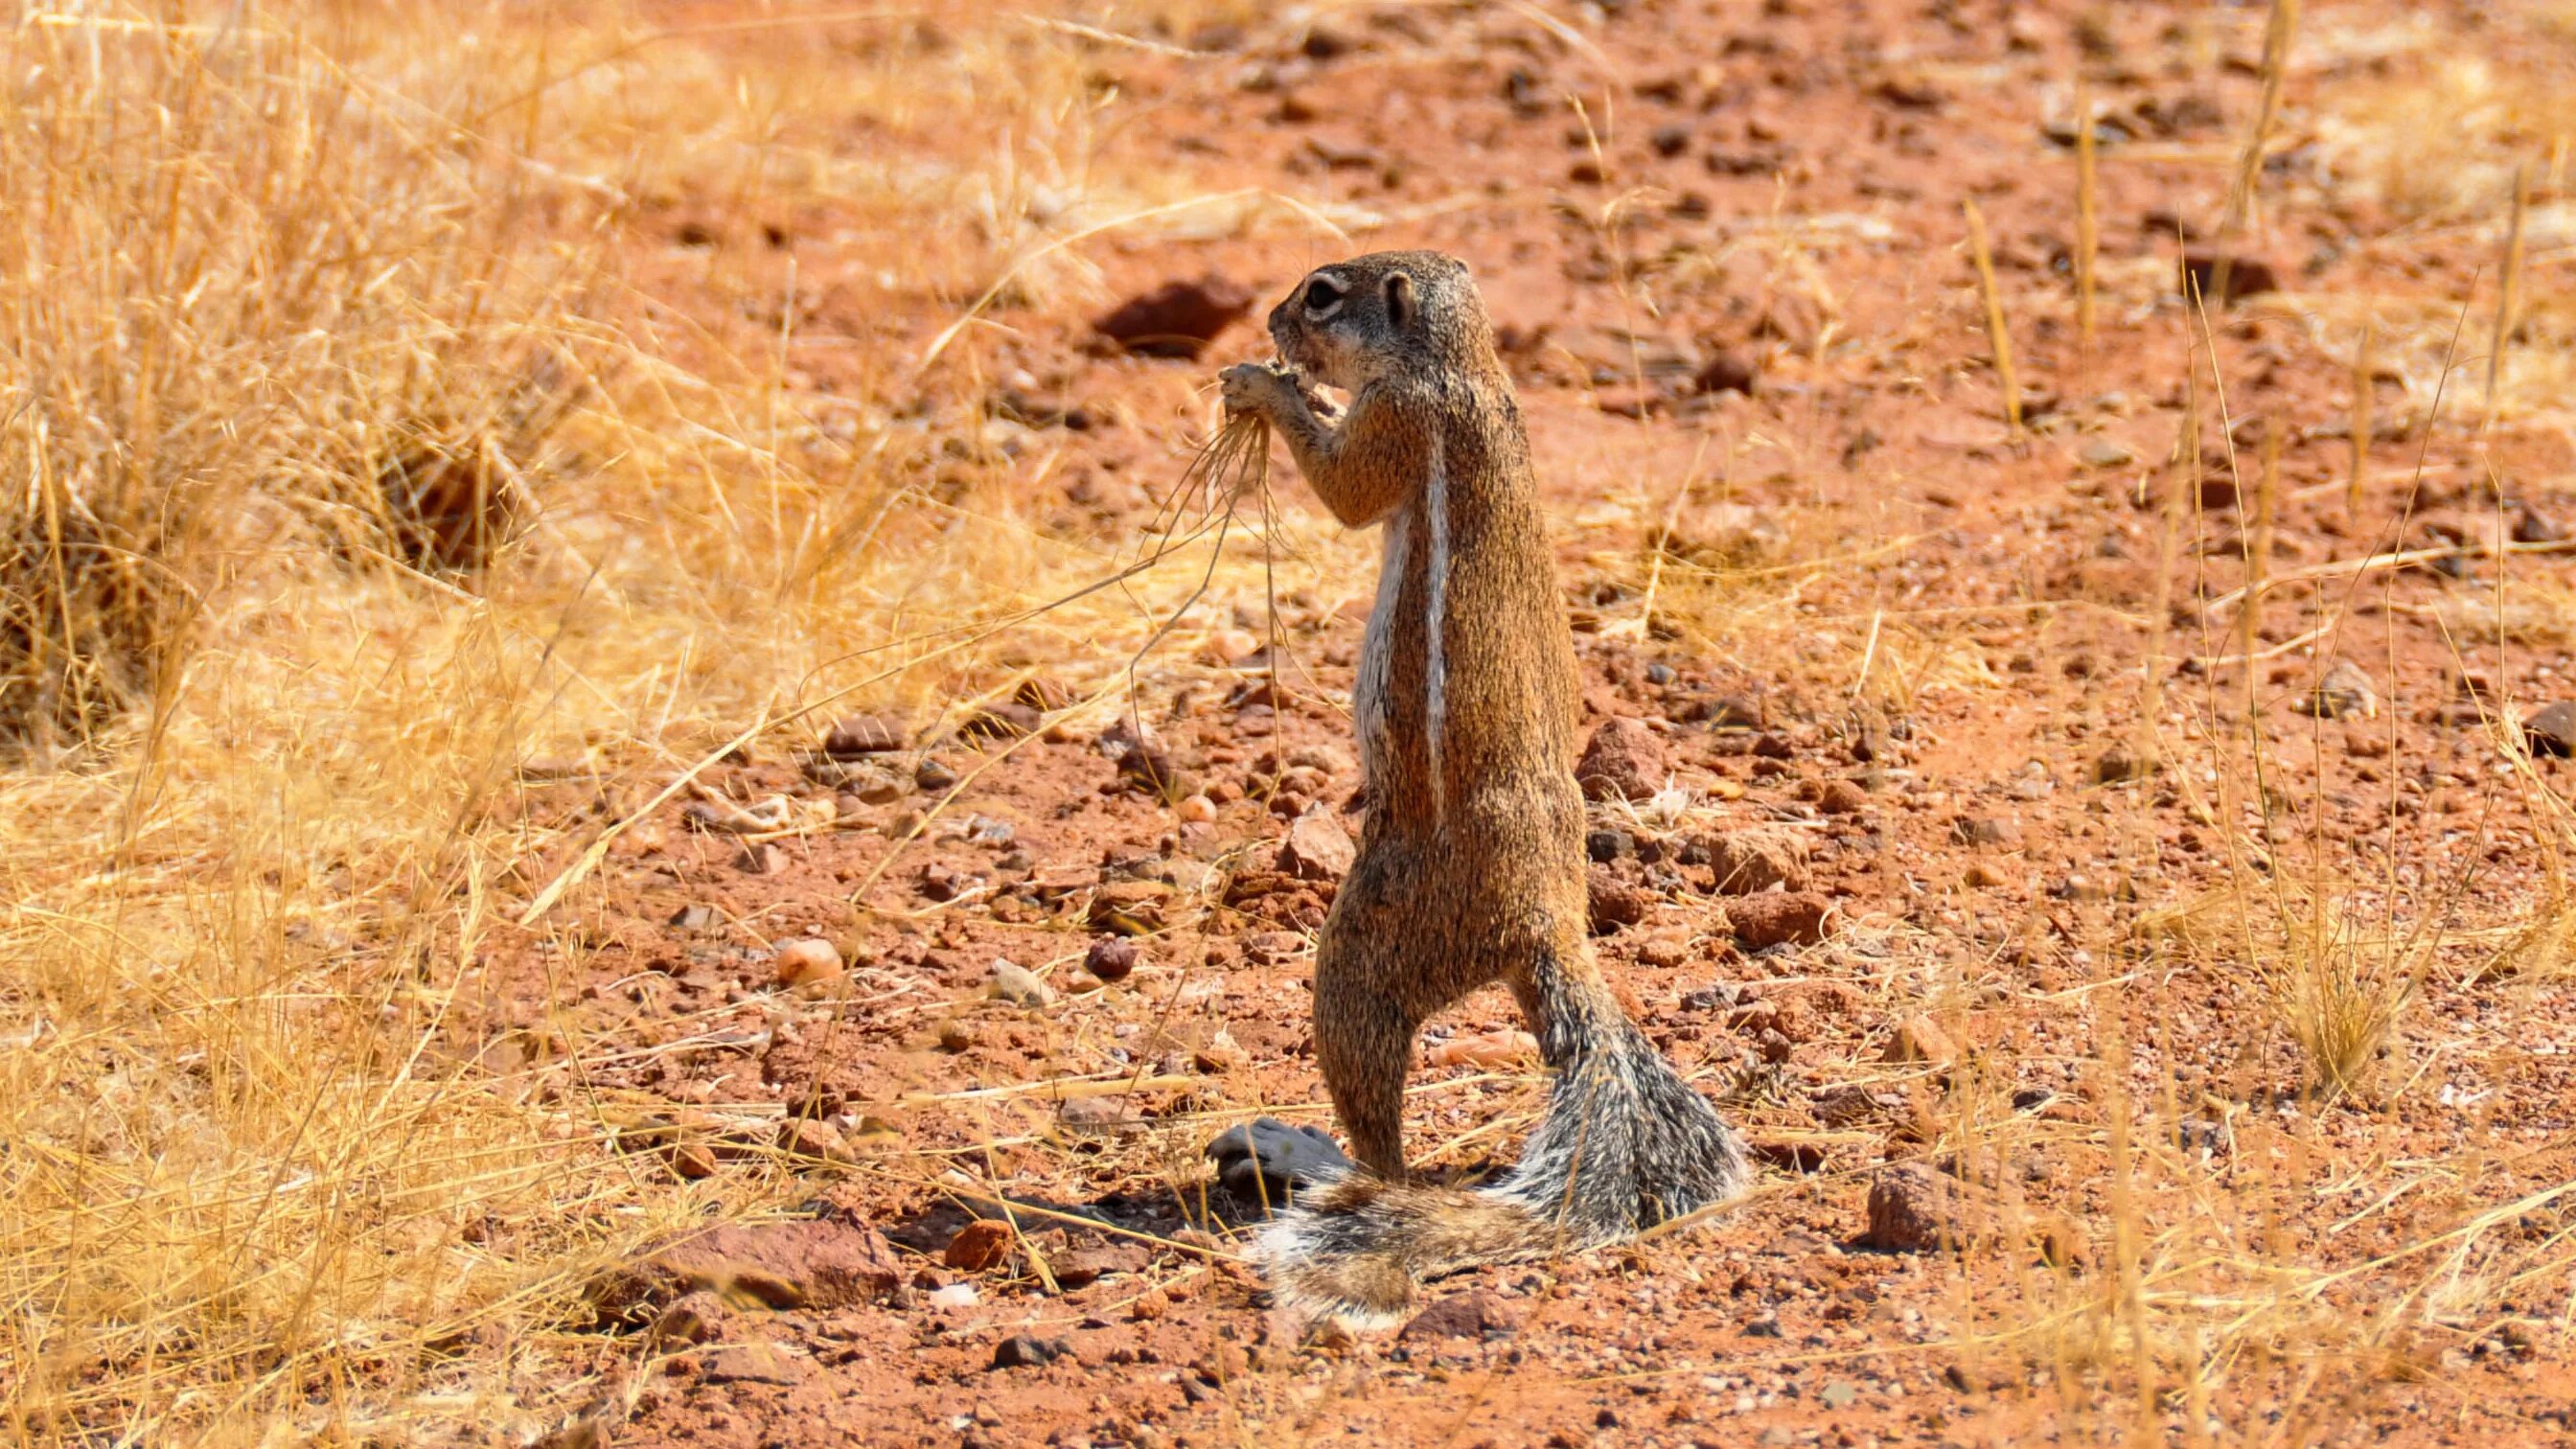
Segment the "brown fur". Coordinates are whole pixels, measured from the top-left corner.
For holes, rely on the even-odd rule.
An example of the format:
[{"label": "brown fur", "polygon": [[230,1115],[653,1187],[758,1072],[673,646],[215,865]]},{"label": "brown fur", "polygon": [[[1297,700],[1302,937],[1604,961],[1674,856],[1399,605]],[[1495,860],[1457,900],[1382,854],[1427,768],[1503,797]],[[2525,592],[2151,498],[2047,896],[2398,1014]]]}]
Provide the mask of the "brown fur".
[{"label": "brown fur", "polygon": [[[1287,364],[1352,397],[1337,417],[1286,368],[1245,364],[1223,374],[1227,406],[1268,420],[1326,506],[1348,525],[1386,528],[1386,559],[1361,658],[1355,704],[1369,803],[1359,855],[1321,933],[1314,990],[1316,1058],[1357,1158],[1376,1178],[1339,1182],[1295,1214],[1275,1260],[1283,1288],[1333,1310],[1375,1315],[1402,1306],[1412,1277],[1604,1239],[1733,1191],[1743,1172],[1734,1138],[1645,1044],[1600,978],[1588,948],[1584,801],[1572,774],[1579,695],[1576,665],[1517,402],[1467,268],[1436,252],[1377,253],[1319,269],[1270,315],[1271,331]],[[1513,1179],[1482,1195],[1408,1186],[1400,1107],[1415,1034],[1428,1017],[1495,980],[1511,988],[1559,1076],[1556,1104]]]}]

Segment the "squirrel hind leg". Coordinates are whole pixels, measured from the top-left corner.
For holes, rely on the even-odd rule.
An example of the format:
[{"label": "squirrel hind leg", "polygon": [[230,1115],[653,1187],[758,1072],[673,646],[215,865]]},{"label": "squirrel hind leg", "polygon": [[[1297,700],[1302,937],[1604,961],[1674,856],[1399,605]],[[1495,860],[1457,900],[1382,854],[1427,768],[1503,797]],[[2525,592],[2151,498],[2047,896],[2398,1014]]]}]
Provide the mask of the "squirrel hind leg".
[{"label": "squirrel hind leg", "polygon": [[1352,940],[1352,932],[1328,925],[1318,956],[1314,987],[1314,1037],[1317,1065],[1334,1104],[1336,1116],[1356,1159],[1383,1180],[1402,1181],[1409,1175],[1402,1147],[1403,1094],[1420,1015],[1386,983],[1403,978]]}]

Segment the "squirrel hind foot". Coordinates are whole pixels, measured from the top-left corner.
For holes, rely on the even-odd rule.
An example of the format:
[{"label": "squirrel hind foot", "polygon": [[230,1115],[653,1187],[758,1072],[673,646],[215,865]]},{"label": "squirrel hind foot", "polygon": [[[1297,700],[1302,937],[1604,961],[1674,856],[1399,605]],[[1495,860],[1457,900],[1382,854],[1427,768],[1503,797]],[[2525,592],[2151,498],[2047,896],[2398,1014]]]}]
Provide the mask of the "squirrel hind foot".
[{"label": "squirrel hind foot", "polygon": [[1215,1163],[1221,1184],[1239,1200],[1269,1210],[1284,1206],[1299,1194],[1314,1191],[1349,1174],[1355,1165],[1328,1134],[1310,1125],[1291,1126],[1268,1116],[1231,1128],[1208,1144],[1203,1153]]}]

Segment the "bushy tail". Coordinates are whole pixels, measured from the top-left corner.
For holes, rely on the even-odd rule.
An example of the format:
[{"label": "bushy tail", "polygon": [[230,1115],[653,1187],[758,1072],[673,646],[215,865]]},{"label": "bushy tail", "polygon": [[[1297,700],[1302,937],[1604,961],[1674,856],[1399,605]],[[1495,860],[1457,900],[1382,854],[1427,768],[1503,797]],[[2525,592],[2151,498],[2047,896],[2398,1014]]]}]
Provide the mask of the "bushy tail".
[{"label": "bushy tail", "polygon": [[1412,1306],[1418,1281],[1468,1267],[1538,1258],[1619,1241],[1654,1223],[1730,1199],[1748,1176],[1741,1144],[1705,1098],[1684,1083],[1597,983],[1558,979],[1552,964],[1539,983],[1545,1010],[1541,1053],[1557,1071],[1546,1115],[1513,1171],[1480,1191],[1387,1182],[1361,1171],[1309,1190],[1263,1234],[1261,1248],[1278,1300],[1297,1309],[1369,1326],[1392,1324]]}]

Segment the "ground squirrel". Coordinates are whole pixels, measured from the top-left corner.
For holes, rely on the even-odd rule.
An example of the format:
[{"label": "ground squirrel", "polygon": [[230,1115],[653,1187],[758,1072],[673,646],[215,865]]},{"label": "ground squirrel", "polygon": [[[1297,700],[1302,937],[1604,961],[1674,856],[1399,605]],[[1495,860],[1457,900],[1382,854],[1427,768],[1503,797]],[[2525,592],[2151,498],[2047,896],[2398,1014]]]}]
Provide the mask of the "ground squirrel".
[{"label": "ground squirrel", "polygon": [[[1517,401],[1468,268],[1439,252],[1371,253],[1312,272],[1269,316],[1283,364],[1240,364],[1221,375],[1226,407],[1268,421],[1326,506],[1347,526],[1384,526],[1384,555],[1353,694],[1368,806],[1357,861],[1338,892],[1319,941],[1313,990],[1315,1057],[1363,1171],[1312,1167],[1313,1138],[1231,1133],[1235,1158],[1280,1158],[1306,1188],[1265,1233],[1264,1256],[1282,1302],[1358,1322],[1387,1322],[1412,1302],[1416,1280],[1446,1271],[1596,1245],[1736,1194],[1747,1176],[1741,1145],[1713,1108],[1653,1050],[1601,979],[1589,949],[1584,800],[1573,774],[1578,672]],[[1431,1015],[1497,979],[1512,990],[1556,1076],[1547,1115],[1511,1172],[1478,1192],[1426,1185],[1408,1173],[1401,1143],[1401,1102],[1417,1028]],[[1351,401],[1338,416],[1304,380],[1343,390]]]}]

